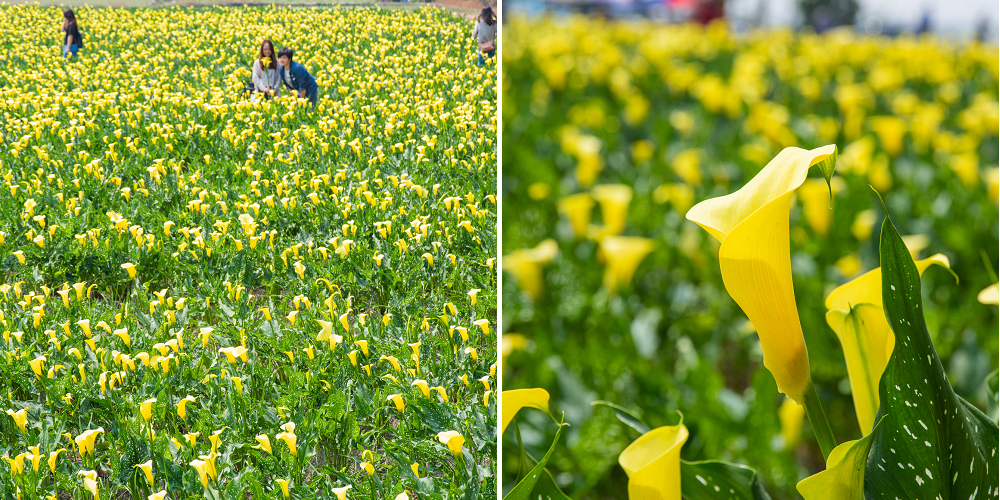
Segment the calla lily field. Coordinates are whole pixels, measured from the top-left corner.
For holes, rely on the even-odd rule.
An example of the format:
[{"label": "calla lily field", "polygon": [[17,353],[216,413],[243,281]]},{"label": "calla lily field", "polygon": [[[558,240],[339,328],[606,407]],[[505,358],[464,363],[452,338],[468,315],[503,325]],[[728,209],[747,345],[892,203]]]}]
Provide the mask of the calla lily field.
[{"label": "calla lily field", "polygon": [[[496,64],[479,67],[466,21],[442,9],[238,7],[76,10],[87,48],[69,60],[60,57],[57,7],[1,6],[0,185],[0,499],[361,498],[475,498],[496,496],[497,126]],[[295,59],[310,69],[320,88],[317,106],[289,95],[253,102],[240,94],[264,37],[295,50]]]},{"label": "calla lily field", "polygon": [[837,28],[821,35],[773,29],[734,34],[724,24],[672,25],[571,16],[562,18],[512,19],[505,28],[502,78],[502,442],[501,472],[504,498],[765,499],[986,498],[998,495],[997,363],[998,349],[998,86],[1000,70],[996,45],[903,35],[890,39]]}]

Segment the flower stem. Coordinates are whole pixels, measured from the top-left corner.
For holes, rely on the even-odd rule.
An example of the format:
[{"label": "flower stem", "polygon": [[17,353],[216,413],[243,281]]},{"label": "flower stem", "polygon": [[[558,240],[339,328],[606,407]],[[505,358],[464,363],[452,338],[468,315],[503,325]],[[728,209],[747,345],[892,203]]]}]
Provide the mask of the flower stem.
[{"label": "flower stem", "polygon": [[836,441],[826,415],[811,378],[810,379],[804,395],[804,407],[809,420],[825,461],[836,446]]}]

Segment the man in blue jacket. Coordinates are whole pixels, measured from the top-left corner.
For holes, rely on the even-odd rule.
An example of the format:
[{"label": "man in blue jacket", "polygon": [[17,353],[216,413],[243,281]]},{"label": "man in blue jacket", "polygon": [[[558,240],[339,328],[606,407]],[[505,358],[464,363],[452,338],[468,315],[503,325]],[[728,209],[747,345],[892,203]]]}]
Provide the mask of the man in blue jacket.
[{"label": "man in blue jacket", "polygon": [[308,98],[313,106],[317,105],[318,93],[318,86],[313,78],[302,64],[293,61],[293,50],[286,46],[278,51],[277,56],[279,80],[289,89],[298,93],[298,98]]}]

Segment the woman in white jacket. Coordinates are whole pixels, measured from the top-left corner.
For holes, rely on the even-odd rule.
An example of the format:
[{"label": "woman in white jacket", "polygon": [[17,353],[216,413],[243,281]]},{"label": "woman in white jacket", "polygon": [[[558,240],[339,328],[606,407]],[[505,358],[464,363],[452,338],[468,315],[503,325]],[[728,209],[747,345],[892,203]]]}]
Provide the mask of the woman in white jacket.
[{"label": "woman in white jacket", "polygon": [[274,48],[272,41],[266,38],[261,44],[258,58],[254,63],[252,73],[254,92],[252,100],[256,101],[259,95],[262,94],[267,98],[276,97],[280,94],[280,85]]}]

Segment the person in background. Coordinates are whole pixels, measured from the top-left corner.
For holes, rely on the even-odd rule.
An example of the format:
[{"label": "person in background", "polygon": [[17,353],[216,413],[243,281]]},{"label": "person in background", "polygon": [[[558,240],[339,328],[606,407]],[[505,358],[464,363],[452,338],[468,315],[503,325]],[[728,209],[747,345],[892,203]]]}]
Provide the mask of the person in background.
[{"label": "person in background", "polygon": [[72,57],[76,55],[79,50],[83,48],[82,36],[80,33],[75,15],[72,9],[68,9],[63,12],[64,18],[61,29],[64,33],[63,48],[62,53],[64,57]]},{"label": "person in background", "polygon": [[257,100],[260,94],[266,98],[276,97],[280,95],[280,82],[278,74],[278,65],[276,56],[274,50],[273,42],[266,38],[261,44],[259,51],[258,59],[254,63],[252,73],[254,92],[252,100]]},{"label": "person in background", "polygon": [[287,88],[297,93],[299,98],[308,98],[313,106],[317,105],[318,93],[318,86],[313,78],[302,64],[293,61],[293,49],[285,47],[278,51],[277,57],[279,80],[282,81]]},{"label": "person in background", "polygon": [[473,32],[473,36],[477,41],[479,45],[479,66],[485,65],[484,53],[488,59],[494,57],[496,51],[495,44],[497,32],[496,19],[491,8],[488,6],[482,9],[481,13],[478,17]]}]

